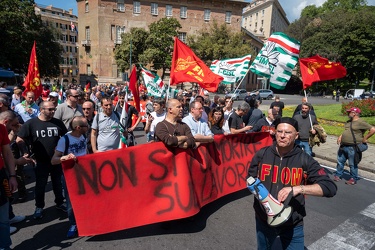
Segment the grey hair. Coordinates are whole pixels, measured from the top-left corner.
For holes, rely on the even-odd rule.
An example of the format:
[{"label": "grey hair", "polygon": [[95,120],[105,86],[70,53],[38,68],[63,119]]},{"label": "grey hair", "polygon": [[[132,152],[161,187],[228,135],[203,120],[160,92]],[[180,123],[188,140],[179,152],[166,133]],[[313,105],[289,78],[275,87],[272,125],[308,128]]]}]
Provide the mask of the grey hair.
[{"label": "grey hair", "polygon": [[241,110],[246,111],[250,110],[250,106],[247,102],[243,102],[239,105],[238,106],[238,110]]}]

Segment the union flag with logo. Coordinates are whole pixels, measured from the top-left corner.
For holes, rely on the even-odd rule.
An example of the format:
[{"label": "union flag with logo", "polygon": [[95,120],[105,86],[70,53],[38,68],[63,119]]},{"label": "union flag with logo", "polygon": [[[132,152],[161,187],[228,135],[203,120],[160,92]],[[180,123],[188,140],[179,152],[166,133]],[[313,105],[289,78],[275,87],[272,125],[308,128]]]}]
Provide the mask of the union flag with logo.
[{"label": "union flag with logo", "polygon": [[206,64],[200,59],[199,59],[191,49],[177,38],[175,38],[171,69],[170,78],[170,85],[175,85],[182,82],[194,82],[199,84],[203,88],[211,92],[216,92],[220,82],[224,79],[220,76],[212,72]]},{"label": "union flag with logo", "polygon": [[34,41],[33,47],[31,53],[28,69],[28,72],[24,82],[23,85],[25,87],[25,91],[23,93],[24,97],[25,96],[27,92],[32,91],[35,95],[35,99],[39,98],[43,92],[43,88],[41,83],[40,78],[38,63],[36,53],[36,42]]},{"label": "union flag with logo", "polygon": [[326,58],[322,57],[316,54],[315,56],[307,58],[300,58],[300,67],[303,83],[303,90],[311,86],[312,86],[313,82],[336,79],[345,77],[347,73],[346,68],[338,62],[331,62]]}]

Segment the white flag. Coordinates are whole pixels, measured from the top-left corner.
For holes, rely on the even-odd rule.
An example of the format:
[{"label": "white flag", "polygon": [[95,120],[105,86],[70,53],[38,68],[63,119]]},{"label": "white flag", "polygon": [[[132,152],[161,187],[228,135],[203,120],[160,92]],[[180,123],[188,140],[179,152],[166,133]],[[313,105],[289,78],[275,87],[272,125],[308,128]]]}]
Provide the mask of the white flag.
[{"label": "white flag", "polygon": [[249,69],[256,74],[263,76],[270,79],[270,84],[273,88],[280,89],[284,89],[292,74],[292,71],[298,61],[300,48],[300,42],[294,39],[289,37],[285,34],[281,32],[276,32],[271,35],[255,59]]},{"label": "white flag", "polygon": [[251,55],[246,55],[246,56],[239,58],[227,59],[221,60],[217,60],[213,61],[210,67],[211,71],[223,77],[225,79],[220,83],[226,84],[230,84],[235,83],[241,80],[247,73],[249,68],[251,57]]},{"label": "white flag", "polygon": [[161,97],[165,96],[166,92],[166,90],[165,86],[163,82],[159,76],[153,73],[145,68],[141,66],[141,71],[145,86],[146,86],[148,94],[152,95],[156,97]]}]

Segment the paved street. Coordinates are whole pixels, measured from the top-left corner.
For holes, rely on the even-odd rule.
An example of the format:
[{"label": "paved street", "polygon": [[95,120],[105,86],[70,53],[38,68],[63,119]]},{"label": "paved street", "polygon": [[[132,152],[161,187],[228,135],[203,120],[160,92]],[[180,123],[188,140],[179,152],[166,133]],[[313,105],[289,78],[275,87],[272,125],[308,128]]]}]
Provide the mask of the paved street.
[{"label": "paved street", "polygon": [[[66,233],[69,226],[66,214],[54,208],[53,203],[53,196],[50,183],[46,195],[46,204],[45,215],[42,220],[37,221],[32,218],[34,210],[33,192],[34,188],[34,177],[33,170],[29,168],[25,172],[29,176],[28,183],[29,198],[27,202],[13,205],[16,214],[27,215],[27,220],[13,226],[20,228],[12,237],[14,249],[143,249],[256,249],[254,214],[252,206],[253,198],[248,189],[224,197],[202,208],[201,212],[192,219],[186,219],[173,221],[170,229],[163,229],[162,224],[155,224],[108,234],[89,237],[81,237],[73,239],[66,239]],[[366,171],[360,171],[361,176],[366,177],[353,186],[346,185],[344,181],[338,182],[338,194],[333,198],[308,197],[306,201],[307,205],[307,216],[305,220],[305,245],[307,249],[372,249],[375,245],[375,195],[374,175]],[[314,148],[318,161],[323,165],[328,166],[327,170],[332,174],[335,166],[334,160],[337,148],[334,137],[329,137],[326,145]],[[366,155],[366,164],[373,165],[372,156],[370,152],[375,149],[372,144]],[[139,144],[144,143],[144,134],[139,126],[136,136]],[[300,102],[300,96],[296,96],[296,103]],[[95,218],[90,218],[91,222],[95,224]],[[262,105],[270,105],[265,103],[271,101],[264,101]],[[326,156],[324,160],[321,156]]]}]

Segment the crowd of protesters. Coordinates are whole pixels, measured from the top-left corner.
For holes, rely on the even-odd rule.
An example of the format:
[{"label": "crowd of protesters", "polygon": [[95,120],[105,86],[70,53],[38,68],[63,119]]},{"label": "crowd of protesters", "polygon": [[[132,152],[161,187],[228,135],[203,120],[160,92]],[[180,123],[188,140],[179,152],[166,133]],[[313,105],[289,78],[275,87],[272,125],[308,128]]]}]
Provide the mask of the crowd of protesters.
[{"label": "crowd of protesters", "polygon": [[[56,208],[64,212],[68,212],[70,224],[67,234],[69,238],[77,236],[79,229],[75,223],[74,212],[70,203],[62,170],[61,162],[82,155],[116,149],[124,142],[129,147],[137,144],[133,131],[142,122],[147,142],[162,141],[168,146],[186,148],[196,148],[205,143],[212,143],[215,135],[222,134],[226,135],[233,134],[267,131],[274,137],[275,131],[273,124],[277,117],[281,117],[284,105],[278,96],[267,112],[266,116],[258,109],[261,102],[256,96],[248,99],[236,107],[233,106],[233,100],[229,97],[221,98],[216,94],[211,101],[208,92],[195,89],[175,91],[175,95],[167,99],[148,95],[147,90],[142,84],[139,88],[140,106],[139,110],[134,102],[132,94],[124,85],[100,85],[84,89],[78,85],[71,84],[65,87],[64,91],[59,93],[59,87],[52,89],[44,86],[42,95],[37,98],[33,92],[22,93],[22,89],[15,87],[13,97],[4,93],[0,93],[0,122],[5,126],[8,133],[9,141],[2,142],[11,145],[14,159],[16,159],[16,169],[14,173],[12,169],[8,170],[8,175],[16,177],[18,184],[17,202],[24,202],[27,198],[25,183],[25,176],[22,170],[24,166],[32,165],[35,172],[35,209],[33,218],[37,220],[42,219],[45,213],[45,191],[48,178],[50,175],[55,199]],[[8,222],[3,225],[9,234],[0,236],[8,238],[1,241],[0,249],[9,247],[10,234],[18,230],[12,225],[25,219],[25,215],[13,215],[11,203],[7,203],[8,208],[0,211],[6,211]],[[119,120],[123,112],[125,116],[125,122]]]}]

